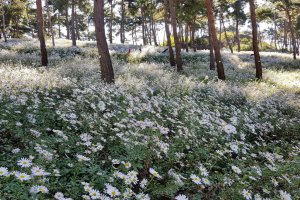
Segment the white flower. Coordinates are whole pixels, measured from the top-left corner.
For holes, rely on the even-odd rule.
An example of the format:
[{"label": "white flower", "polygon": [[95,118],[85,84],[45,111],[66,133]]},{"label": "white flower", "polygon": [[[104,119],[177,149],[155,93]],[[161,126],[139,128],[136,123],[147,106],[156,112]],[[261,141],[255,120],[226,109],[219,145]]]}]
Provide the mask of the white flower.
[{"label": "white flower", "polygon": [[32,175],[33,176],[45,176],[50,174],[46,172],[45,171],[45,170],[39,167],[34,167],[31,169]]},{"label": "white flower", "polygon": [[281,200],[292,200],[291,195],[285,191],[280,190],[280,196]]},{"label": "white flower", "polygon": [[249,191],[245,189],[243,189],[242,193],[244,198],[248,199],[246,200],[251,200],[252,198],[252,193]]},{"label": "white flower", "polygon": [[203,167],[202,165],[198,167],[200,171],[201,175],[207,177],[209,174],[205,167]]},{"label": "white flower", "polygon": [[106,108],[106,106],[104,102],[102,101],[100,101],[97,105],[100,111],[104,111]]},{"label": "white flower", "polygon": [[148,183],[148,180],[147,179],[143,179],[140,183],[140,186],[143,190],[145,188]]},{"label": "white flower", "polygon": [[0,176],[8,176],[9,174],[9,172],[7,168],[5,167],[0,167]]},{"label": "white flower", "polygon": [[109,184],[106,184],[106,188],[105,192],[112,197],[115,197],[120,195],[120,193],[118,189]]},{"label": "white flower", "polygon": [[92,189],[89,191],[89,194],[92,200],[93,199],[100,199],[100,192],[98,190]]},{"label": "white flower", "polygon": [[31,179],[30,175],[29,175],[25,173],[22,173],[18,172],[16,173],[15,174],[16,178],[23,182],[24,181],[30,180]]},{"label": "white flower", "polygon": [[82,198],[85,200],[90,200],[91,199],[89,195],[82,195]]},{"label": "white flower", "polygon": [[223,129],[224,129],[224,131],[228,134],[236,133],[236,129],[233,125],[229,124],[225,125]]},{"label": "white flower", "polygon": [[27,168],[31,166],[32,165],[32,161],[30,159],[22,158],[18,161],[17,165],[22,167],[23,168]]},{"label": "white flower", "polygon": [[210,185],[210,181],[206,178],[202,178],[201,181],[204,183],[202,184],[209,185]]},{"label": "white flower", "polygon": [[38,186],[38,191],[42,193],[46,193],[45,194],[49,192],[48,188],[44,186]]},{"label": "white flower", "polygon": [[157,171],[156,171],[152,168],[150,168],[149,171],[153,176],[160,179],[161,178],[162,178]]},{"label": "white flower", "polygon": [[56,192],[54,196],[55,199],[60,200],[64,200],[64,194],[61,192]]},{"label": "white flower", "polygon": [[188,200],[188,198],[184,195],[181,194],[177,196],[176,195],[175,200]]},{"label": "white flower", "polygon": [[40,191],[38,191],[38,186],[32,186],[30,190],[30,193],[32,194],[36,194]]},{"label": "white flower", "polygon": [[238,174],[241,174],[241,170],[237,167],[235,166],[233,166],[231,167],[234,172]]},{"label": "white flower", "polygon": [[195,174],[191,174],[190,178],[191,178],[193,182],[199,185],[201,184],[201,179],[197,176]]},{"label": "white flower", "polygon": [[90,161],[90,158],[86,157],[82,155],[78,155],[80,154],[76,155],[77,158],[79,162],[84,161]]},{"label": "white flower", "polygon": [[16,154],[20,152],[20,149],[18,148],[16,148],[12,150],[12,153]]},{"label": "white flower", "polygon": [[123,163],[126,169],[129,169],[131,167],[131,163],[129,162],[125,162],[127,163]]}]

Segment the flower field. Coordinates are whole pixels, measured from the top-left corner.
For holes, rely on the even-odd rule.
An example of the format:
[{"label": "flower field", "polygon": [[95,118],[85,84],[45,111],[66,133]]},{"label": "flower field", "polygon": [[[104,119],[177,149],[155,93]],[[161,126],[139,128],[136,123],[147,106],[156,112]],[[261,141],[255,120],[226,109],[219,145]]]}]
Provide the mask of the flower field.
[{"label": "flower field", "polygon": [[[223,52],[226,81],[218,81],[215,71],[209,71],[209,52],[183,53],[184,71],[179,74],[167,64],[168,58],[161,52],[164,48],[145,47],[141,52],[133,46],[121,46],[115,45],[110,47],[116,76],[116,85],[106,85],[100,81],[100,69],[95,44],[82,42],[78,48],[69,48],[69,43],[64,40],[57,41],[59,47],[49,50],[50,70],[38,67],[40,61],[37,42],[30,40],[12,40],[8,44],[0,43],[0,200],[53,199],[61,200],[74,199],[120,199],[205,200],[214,199],[233,200],[300,199],[300,60],[293,61],[291,55],[278,53],[262,53],[263,81],[255,81],[254,58],[250,56],[251,52],[235,53]],[[132,53],[127,55],[128,48],[132,48]]]}]

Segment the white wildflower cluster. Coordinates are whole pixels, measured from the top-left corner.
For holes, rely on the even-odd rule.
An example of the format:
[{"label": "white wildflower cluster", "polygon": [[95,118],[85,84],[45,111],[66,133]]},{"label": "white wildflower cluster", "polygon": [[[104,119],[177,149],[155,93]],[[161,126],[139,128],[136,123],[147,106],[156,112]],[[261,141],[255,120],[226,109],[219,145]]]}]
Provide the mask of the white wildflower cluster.
[{"label": "white wildflower cluster", "polygon": [[[215,199],[236,199],[257,200],[280,199],[286,200],[299,199],[298,185],[299,175],[298,159],[300,148],[298,133],[300,120],[299,93],[299,70],[274,70],[271,65],[286,62],[288,66],[298,64],[285,54],[263,53],[265,79],[259,82],[253,80],[252,59],[249,52],[231,54],[224,51],[224,64],[228,81],[216,81],[215,71],[206,70],[209,52],[183,53],[183,57],[186,61],[185,74],[179,74],[164,64],[169,58],[159,53],[162,47],[144,47],[140,53],[137,46],[111,45],[110,49],[116,74],[115,85],[104,84],[100,80],[96,43],[79,42],[79,47],[69,49],[70,41],[57,40],[58,48],[49,50],[50,69],[33,68],[40,62],[37,42],[30,40],[12,40],[7,43],[0,42],[0,64],[0,198],[17,200],[19,193],[31,199],[55,199],[60,200],[83,199],[102,199],[106,200],[129,199],[145,200],[152,199],[171,199],[180,200],[210,198]],[[133,51],[128,59],[150,61],[137,64],[127,63],[117,57],[127,52],[130,46]]]}]

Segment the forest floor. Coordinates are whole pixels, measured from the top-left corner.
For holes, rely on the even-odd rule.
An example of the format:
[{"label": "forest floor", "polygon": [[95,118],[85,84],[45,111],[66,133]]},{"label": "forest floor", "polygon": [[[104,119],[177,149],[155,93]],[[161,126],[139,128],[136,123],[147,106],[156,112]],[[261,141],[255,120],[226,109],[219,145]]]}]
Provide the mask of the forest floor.
[{"label": "forest floor", "polygon": [[[168,65],[167,54],[160,53],[164,48],[144,47],[141,53],[135,46],[114,45],[110,46],[115,74],[115,85],[105,85],[100,80],[100,69],[95,42],[79,42],[79,47],[70,47],[70,41],[57,40],[57,48],[49,48],[49,70],[40,67],[39,49],[37,40],[12,40],[8,43],[0,42],[0,200],[51,199],[174,199],[178,200],[191,199],[233,199],[300,199],[300,60],[292,61],[292,56],[287,54],[262,52],[263,80],[255,81],[254,58],[250,56],[251,52],[235,53],[223,52],[226,81],[218,81],[215,71],[209,70],[209,51],[183,53],[184,71],[179,74]],[[127,54],[130,47],[131,54]]]}]

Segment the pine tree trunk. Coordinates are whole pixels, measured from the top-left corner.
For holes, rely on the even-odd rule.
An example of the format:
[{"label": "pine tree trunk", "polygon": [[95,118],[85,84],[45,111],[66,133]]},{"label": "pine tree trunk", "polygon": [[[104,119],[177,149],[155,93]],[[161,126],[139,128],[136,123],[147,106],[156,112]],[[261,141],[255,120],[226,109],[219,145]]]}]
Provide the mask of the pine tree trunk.
[{"label": "pine tree trunk", "polygon": [[286,14],[288,18],[288,20],[291,36],[291,41],[293,49],[293,59],[296,60],[296,48],[297,50],[296,43],[294,29],[293,23],[292,21],[292,17],[288,8],[286,8]]},{"label": "pine tree trunk", "polygon": [[169,54],[170,64],[171,66],[175,66],[176,65],[175,60],[174,54],[171,42],[171,35],[169,27],[169,22],[168,24],[169,18],[169,13],[168,0],[164,0],[164,7],[165,11],[164,18],[165,25],[165,29],[167,40],[167,45],[169,50]]},{"label": "pine tree trunk", "polygon": [[80,33],[78,19],[76,9],[75,12],[75,25],[76,29],[75,27],[76,33],[76,37],[79,41],[80,39]]},{"label": "pine tree trunk", "polygon": [[51,34],[52,42],[52,46],[55,47],[54,33],[52,24],[50,12],[49,7],[48,0],[45,1],[46,5],[47,12],[48,22],[48,27],[49,25],[48,29]]},{"label": "pine tree trunk", "polygon": [[189,52],[188,43],[188,36],[189,30],[188,26],[189,28],[188,22],[185,26],[185,44],[186,52]]},{"label": "pine tree trunk", "polygon": [[212,0],[205,0],[205,4],[207,9],[207,13],[208,19],[209,31],[211,32],[213,47],[214,45],[216,63],[217,67],[218,78],[222,80],[225,80],[225,76],[224,67],[222,62],[222,58],[220,50],[219,43],[217,37],[215,25],[214,21],[213,8],[213,4]]},{"label": "pine tree trunk", "polygon": [[60,39],[61,37],[61,30],[60,17],[60,13],[58,13],[58,33]]},{"label": "pine tree trunk", "polygon": [[104,13],[104,0],[94,0],[94,11],[95,29],[97,44],[101,69],[101,76],[102,80],[106,83],[114,83],[114,73],[111,60],[107,43],[105,34]]},{"label": "pine tree trunk", "polygon": [[240,46],[240,42],[239,27],[239,21],[237,17],[236,22],[236,39],[238,48],[238,52],[240,52],[241,48]]},{"label": "pine tree trunk", "polygon": [[2,2],[2,31],[5,43],[6,42],[7,42],[6,30],[5,19],[5,13],[3,1]]},{"label": "pine tree trunk", "polygon": [[76,46],[76,41],[75,26],[75,0],[72,0],[72,13],[71,18],[72,16],[71,23],[71,32],[72,42],[72,46]]},{"label": "pine tree trunk", "polygon": [[143,45],[145,46],[147,44],[146,40],[145,25],[145,17],[144,8],[145,7],[141,6],[141,10],[142,24],[142,33]]},{"label": "pine tree trunk", "polygon": [[125,41],[125,34],[124,36],[125,32],[125,5],[124,0],[122,0],[121,3],[121,17],[120,32],[120,41],[123,45]]},{"label": "pine tree trunk", "polygon": [[257,27],[256,18],[255,7],[254,0],[249,0],[250,9],[251,21],[252,27],[252,31],[253,39],[252,37],[253,44],[253,48],[255,60],[256,72],[256,78],[258,79],[262,79],[262,69],[260,57],[258,45]]},{"label": "pine tree trunk", "polygon": [[215,59],[214,52],[214,48],[212,40],[212,35],[210,31],[208,31],[209,39],[210,55],[210,70],[215,70]]},{"label": "pine tree trunk", "polygon": [[67,4],[66,13],[66,22],[65,20],[67,34],[66,38],[69,39],[70,39],[70,30],[69,21],[68,10],[68,6]]},{"label": "pine tree trunk", "polygon": [[287,37],[287,23],[285,19],[284,24],[284,47],[287,51],[288,46]]},{"label": "pine tree trunk", "polygon": [[109,41],[111,45],[113,41],[113,32],[112,34],[113,30],[112,31],[113,23],[113,0],[110,0],[110,14],[109,29]]},{"label": "pine tree trunk", "polygon": [[171,20],[173,31],[174,40],[175,44],[176,54],[176,58],[177,70],[178,72],[183,70],[183,66],[181,55],[181,47],[177,32],[177,27],[176,10],[176,2],[173,2],[177,0],[169,0],[170,12],[171,16]]},{"label": "pine tree trunk", "polygon": [[42,65],[43,66],[47,67],[48,65],[48,59],[46,47],[45,43],[44,32],[44,24],[42,8],[42,4],[41,0],[36,0],[37,14],[38,33],[38,37],[40,42],[41,55],[41,59]]}]

